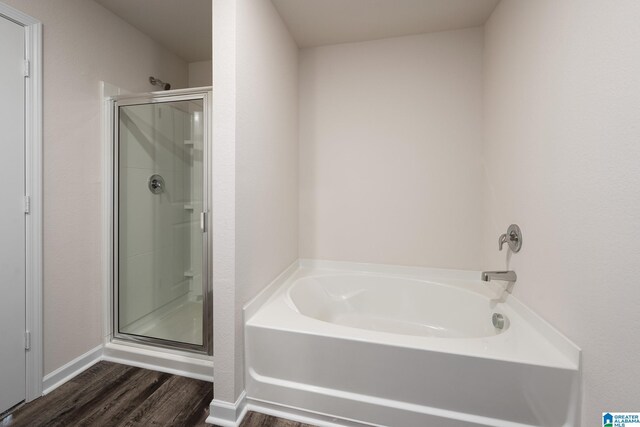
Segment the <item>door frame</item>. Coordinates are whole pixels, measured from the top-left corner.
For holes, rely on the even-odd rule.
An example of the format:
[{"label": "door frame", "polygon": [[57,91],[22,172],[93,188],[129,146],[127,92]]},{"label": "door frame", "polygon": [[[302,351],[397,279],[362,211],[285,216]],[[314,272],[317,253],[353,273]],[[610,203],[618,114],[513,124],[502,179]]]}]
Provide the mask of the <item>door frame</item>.
[{"label": "door frame", "polygon": [[25,199],[25,241],[26,245],[25,322],[29,343],[25,342],[26,367],[25,377],[26,385],[26,402],[32,401],[42,395],[43,365],[43,323],[42,296],[43,292],[42,243],[42,221],[43,217],[42,190],[42,25],[40,21],[18,10],[0,2],[0,19],[7,19],[24,27],[25,33],[25,57],[29,64],[25,66],[25,194],[29,199]]}]

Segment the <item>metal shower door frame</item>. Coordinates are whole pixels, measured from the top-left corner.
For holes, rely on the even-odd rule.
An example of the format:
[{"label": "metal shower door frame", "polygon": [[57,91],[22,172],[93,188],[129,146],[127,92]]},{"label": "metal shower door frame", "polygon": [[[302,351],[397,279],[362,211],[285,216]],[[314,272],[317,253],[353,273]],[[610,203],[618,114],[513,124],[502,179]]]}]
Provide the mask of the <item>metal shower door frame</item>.
[{"label": "metal shower door frame", "polygon": [[[208,355],[213,355],[213,307],[210,254],[212,250],[211,246],[210,231],[211,227],[210,208],[211,199],[210,195],[211,169],[210,165],[211,135],[211,125],[210,120],[212,92],[210,88],[195,88],[136,94],[119,95],[111,98],[113,123],[112,136],[112,151],[113,161],[112,178],[112,223],[111,244],[112,252],[111,257],[112,271],[111,278],[113,339],[129,342]],[[201,345],[130,334],[120,332],[118,311],[119,307],[119,236],[119,133],[120,107],[139,105],[157,104],[192,100],[202,100],[203,106],[203,171],[202,196],[203,204],[201,216],[202,220],[202,252],[203,344]]]}]

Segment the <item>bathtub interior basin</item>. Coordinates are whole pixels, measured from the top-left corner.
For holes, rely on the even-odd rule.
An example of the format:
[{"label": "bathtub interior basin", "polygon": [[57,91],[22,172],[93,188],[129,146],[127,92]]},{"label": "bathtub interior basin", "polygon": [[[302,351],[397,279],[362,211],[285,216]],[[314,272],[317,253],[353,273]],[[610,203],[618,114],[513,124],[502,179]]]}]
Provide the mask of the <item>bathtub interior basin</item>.
[{"label": "bathtub interior basin", "polygon": [[291,303],[302,315],[339,325],[382,332],[419,336],[445,338],[464,338],[487,337],[503,333],[508,327],[509,323],[506,319],[503,329],[494,327],[492,317],[497,311],[492,306],[491,299],[483,295],[466,290],[427,281],[377,275],[355,274],[331,274],[300,278],[288,291],[288,296]]}]

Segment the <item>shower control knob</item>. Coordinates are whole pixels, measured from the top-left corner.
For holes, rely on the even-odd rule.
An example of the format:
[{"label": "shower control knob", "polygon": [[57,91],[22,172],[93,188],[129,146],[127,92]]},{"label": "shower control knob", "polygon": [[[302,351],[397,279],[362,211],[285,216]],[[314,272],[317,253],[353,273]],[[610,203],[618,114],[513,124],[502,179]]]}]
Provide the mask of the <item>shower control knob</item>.
[{"label": "shower control knob", "polygon": [[148,185],[149,190],[154,194],[160,194],[164,192],[165,184],[165,182],[161,175],[155,174],[149,178]]},{"label": "shower control knob", "polygon": [[503,248],[503,244],[507,243],[510,249],[515,253],[519,252],[522,246],[522,233],[518,225],[512,223],[508,228],[507,233],[503,234],[499,237],[499,250],[501,251]]}]

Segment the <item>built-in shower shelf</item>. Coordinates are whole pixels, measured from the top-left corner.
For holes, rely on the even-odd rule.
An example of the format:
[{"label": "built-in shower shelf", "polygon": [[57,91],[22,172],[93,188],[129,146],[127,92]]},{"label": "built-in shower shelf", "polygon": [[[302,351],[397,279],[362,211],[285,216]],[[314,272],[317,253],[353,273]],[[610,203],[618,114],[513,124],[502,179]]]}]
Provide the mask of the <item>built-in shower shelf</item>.
[{"label": "built-in shower shelf", "polygon": [[184,140],[184,145],[192,146],[194,145],[194,141],[192,140]]},{"label": "built-in shower shelf", "polygon": [[193,278],[194,276],[194,275],[193,271],[189,270],[184,272],[184,277]]},{"label": "built-in shower shelf", "polygon": [[194,206],[191,204],[185,204],[184,207],[185,210],[194,210]]}]

